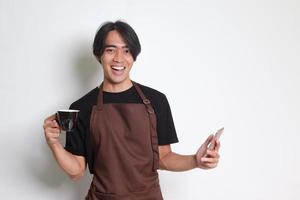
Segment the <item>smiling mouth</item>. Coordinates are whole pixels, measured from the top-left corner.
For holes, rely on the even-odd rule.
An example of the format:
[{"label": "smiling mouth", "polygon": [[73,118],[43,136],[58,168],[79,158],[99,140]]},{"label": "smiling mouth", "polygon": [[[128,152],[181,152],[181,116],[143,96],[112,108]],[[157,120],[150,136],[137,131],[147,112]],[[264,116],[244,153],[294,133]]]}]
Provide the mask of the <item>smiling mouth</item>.
[{"label": "smiling mouth", "polygon": [[111,66],[112,69],[116,71],[121,71],[125,70],[126,67],[124,66]]}]

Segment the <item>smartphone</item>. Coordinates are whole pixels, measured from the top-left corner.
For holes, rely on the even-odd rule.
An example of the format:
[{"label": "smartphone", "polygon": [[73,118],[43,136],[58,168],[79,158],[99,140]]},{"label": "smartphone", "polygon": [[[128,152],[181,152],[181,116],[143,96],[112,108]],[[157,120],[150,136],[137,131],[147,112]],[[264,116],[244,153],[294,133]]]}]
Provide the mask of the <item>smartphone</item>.
[{"label": "smartphone", "polygon": [[219,139],[222,134],[224,130],[224,127],[220,129],[215,133],[214,138],[209,145],[208,149],[213,150],[215,147],[215,141],[218,140],[219,140]]}]

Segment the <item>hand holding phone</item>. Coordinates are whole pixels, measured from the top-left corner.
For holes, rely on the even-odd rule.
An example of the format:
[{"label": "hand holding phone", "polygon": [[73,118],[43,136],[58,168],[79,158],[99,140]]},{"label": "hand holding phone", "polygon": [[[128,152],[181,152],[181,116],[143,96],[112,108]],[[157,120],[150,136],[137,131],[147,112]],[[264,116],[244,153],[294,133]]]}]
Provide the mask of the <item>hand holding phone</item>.
[{"label": "hand holding phone", "polygon": [[208,149],[213,150],[215,147],[216,143],[217,139],[218,141],[219,139],[222,134],[224,130],[224,127],[220,129],[215,133],[214,137],[209,145]]}]

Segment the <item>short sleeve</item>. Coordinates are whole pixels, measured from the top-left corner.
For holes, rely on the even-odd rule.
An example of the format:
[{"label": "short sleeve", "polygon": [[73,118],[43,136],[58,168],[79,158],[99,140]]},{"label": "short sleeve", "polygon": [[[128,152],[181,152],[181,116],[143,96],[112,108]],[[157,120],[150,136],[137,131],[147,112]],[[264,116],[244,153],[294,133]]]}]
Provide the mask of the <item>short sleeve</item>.
[{"label": "short sleeve", "polygon": [[166,145],[174,143],[177,143],[178,141],[177,135],[172,115],[170,106],[167,99],[165,95],[162,95],[161,101],[160,102],[158,106],[157,112],[157,127],[158,141],[159,145]]},{"label": "short sleeve", "polygon": [[[69,152],[76,155],[82,156],[86,156],[85,139],[85,127],[83,117],[81,112],[79,112],[77,125],[74,130],[70,132],[66,132],[66,138],[65,149]],[[70,109],[80,109],[73,104],[70,107]]]}]

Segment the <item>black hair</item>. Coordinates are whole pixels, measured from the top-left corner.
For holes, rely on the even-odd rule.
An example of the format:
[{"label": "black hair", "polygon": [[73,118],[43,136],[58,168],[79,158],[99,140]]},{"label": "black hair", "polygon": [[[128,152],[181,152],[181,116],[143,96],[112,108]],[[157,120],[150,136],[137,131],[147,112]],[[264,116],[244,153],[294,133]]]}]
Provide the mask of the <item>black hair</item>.
[{"label": "black hair", "polygon": [[102,25],[98,30],[95,36],[93,46],[93,53],[98,59],[102,56],[106,44],[105,43],[106,38],[109,32],[115,30],[119,33],[126,44],[134,60],[135,61],[138,55],[141,51],[141,48],[139,40],[137,35],[133,29],[130,25],[122,21],[117,20],[119,21],[113,22],[107,22]]}]

